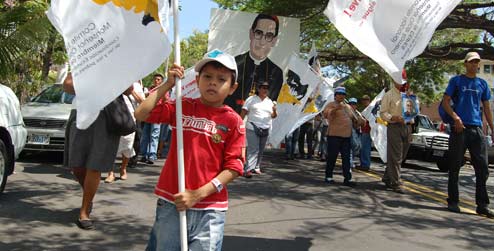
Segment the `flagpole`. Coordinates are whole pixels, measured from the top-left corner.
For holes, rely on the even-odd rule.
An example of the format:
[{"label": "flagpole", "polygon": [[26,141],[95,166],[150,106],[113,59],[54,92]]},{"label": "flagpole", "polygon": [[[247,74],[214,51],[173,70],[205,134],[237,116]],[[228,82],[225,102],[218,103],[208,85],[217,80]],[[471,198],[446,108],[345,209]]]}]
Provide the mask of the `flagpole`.
[{"label": "flagpole", "polygon": [[[179,192],[185,192],[184,158],[183,134],[182,115],[182,106],[181,79],[176,77],[176,89],[175,87],[176,95],[176,124],[177,146],[177,160]],[[175,63],[179,65],[181,61],[180,56],[179,20],[178,5],[178,0],[173,0],[173,8],[174,36],[174,49]],[[182,211],[179,213],[180,225],[180,229],[181,251],[188,251],[188,245],[187,241],[188,237],[187,234],[186,211]]]}]

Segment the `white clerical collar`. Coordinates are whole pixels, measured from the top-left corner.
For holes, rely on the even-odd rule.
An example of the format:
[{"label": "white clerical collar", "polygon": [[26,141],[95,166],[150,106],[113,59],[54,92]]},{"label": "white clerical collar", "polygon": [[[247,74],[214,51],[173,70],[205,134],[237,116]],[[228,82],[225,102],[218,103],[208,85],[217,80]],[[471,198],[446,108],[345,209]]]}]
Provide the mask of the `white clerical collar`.
[{"label": "white clerical collar", "polygon": [[255,65],[259,65],[265,60],[266,60],[267,57],[263,58],[265,59],[259,60],[255,59],[252,55],[250,51],[249,50],[249,55],[250,57],[253,61]]}]

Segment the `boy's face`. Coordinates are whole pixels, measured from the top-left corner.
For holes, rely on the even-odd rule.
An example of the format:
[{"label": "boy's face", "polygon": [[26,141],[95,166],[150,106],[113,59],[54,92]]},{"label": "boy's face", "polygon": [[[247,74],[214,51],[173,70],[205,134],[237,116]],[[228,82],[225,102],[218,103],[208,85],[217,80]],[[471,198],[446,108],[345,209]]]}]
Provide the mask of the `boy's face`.
[{"label": "boy's face", "polygon": [[196,78],[201,96],[200,98],[203,104],[210,105],[208,106],[218,107],[222,106],[225,98],[230,95],[234,92],[238,85],[238,83],[232,84],[232,71],[224,67],[217,68],[211,65],[207,65],[203,67],[200,74]]}]

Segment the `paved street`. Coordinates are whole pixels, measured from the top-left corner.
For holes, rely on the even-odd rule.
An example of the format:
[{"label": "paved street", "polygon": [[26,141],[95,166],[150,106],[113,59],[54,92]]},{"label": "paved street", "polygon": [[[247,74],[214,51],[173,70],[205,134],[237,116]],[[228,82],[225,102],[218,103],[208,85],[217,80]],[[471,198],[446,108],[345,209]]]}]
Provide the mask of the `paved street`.
[{"label": "paved street", "polygon": [[[375,158],[372,172],[354,171],[354,179],[359,183],[355,189],[342,186],[341,169],[337,168],[335,176],[337,184],[329,186],[323,182],[324,163],[316,160],[300,160],[286,161],[281,151],[269,150],[264,160],[264,173],[251,179],[239,178],[229,186],[230,198],[230,208],[227,214],[223,250],[401,250],[494,250],[494,220],[475,215],[473,170],[468,167],[463,168],[461,184],[462,214],[454,214],[445,210],[447,174],[437,171],[434,163],[409,160],[403,171],[407,194],[397,194],[386,190],[379,180],[383,170],[382,164]],[[69,172],[61,167],[61,154],[37,154],[22,159],[17,163],[16,174],[10,176],[5,193],[0,198],[0,250],[144,250],[153,221],[156,199],[152,192],[163,161],[130,170],[129,181],[118,180],[112,184],[101,183],[95,202],[92,218],[96,220],[95,231],[82,231],[74,224],[80,202],[80,189]],[[491,199],[494,195],[494,177],[487,183]]]}]

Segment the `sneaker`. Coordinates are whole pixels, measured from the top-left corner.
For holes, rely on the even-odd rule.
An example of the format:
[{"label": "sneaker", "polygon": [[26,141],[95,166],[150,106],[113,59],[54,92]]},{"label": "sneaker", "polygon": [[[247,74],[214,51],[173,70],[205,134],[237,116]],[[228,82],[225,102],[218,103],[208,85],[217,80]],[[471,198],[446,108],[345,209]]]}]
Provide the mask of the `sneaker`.
[{"label": "sneaker", "polygon": [[453,212],[457,213],[461,213],[461,210],[457,203],[448,203],[447,209],[449,209],[447,210]]},{"label": "sneaker", "polygon": [[484,216],[490,218],[494,218],[494,211],[490,209],[487,207],[477,207],[476,211],[478,215]]},{"label": "sneaker", "polygon": [[325,178],[325,183],[329,184],[333,184],[336,182],[331,178]]},{"label": "sneaker", "polygon": [[148,160],[144,163],[152,165],[155,163],[151,160]]},{"label": "sneaker", "polygon": [[352,187],[356,187],[357,184],[355,182],[351,181],[344,181],[343,184],[345,186]]},{"label": "sneaker", "polygon": [[138,161],[145,163],[147,162],[147,158],[143,157]]},{"label": "sneaker", "polygon": [[262,174],[261,170],[259,169],[255,169],[251,171],[253,174],[259,174],[257,175]]}]

